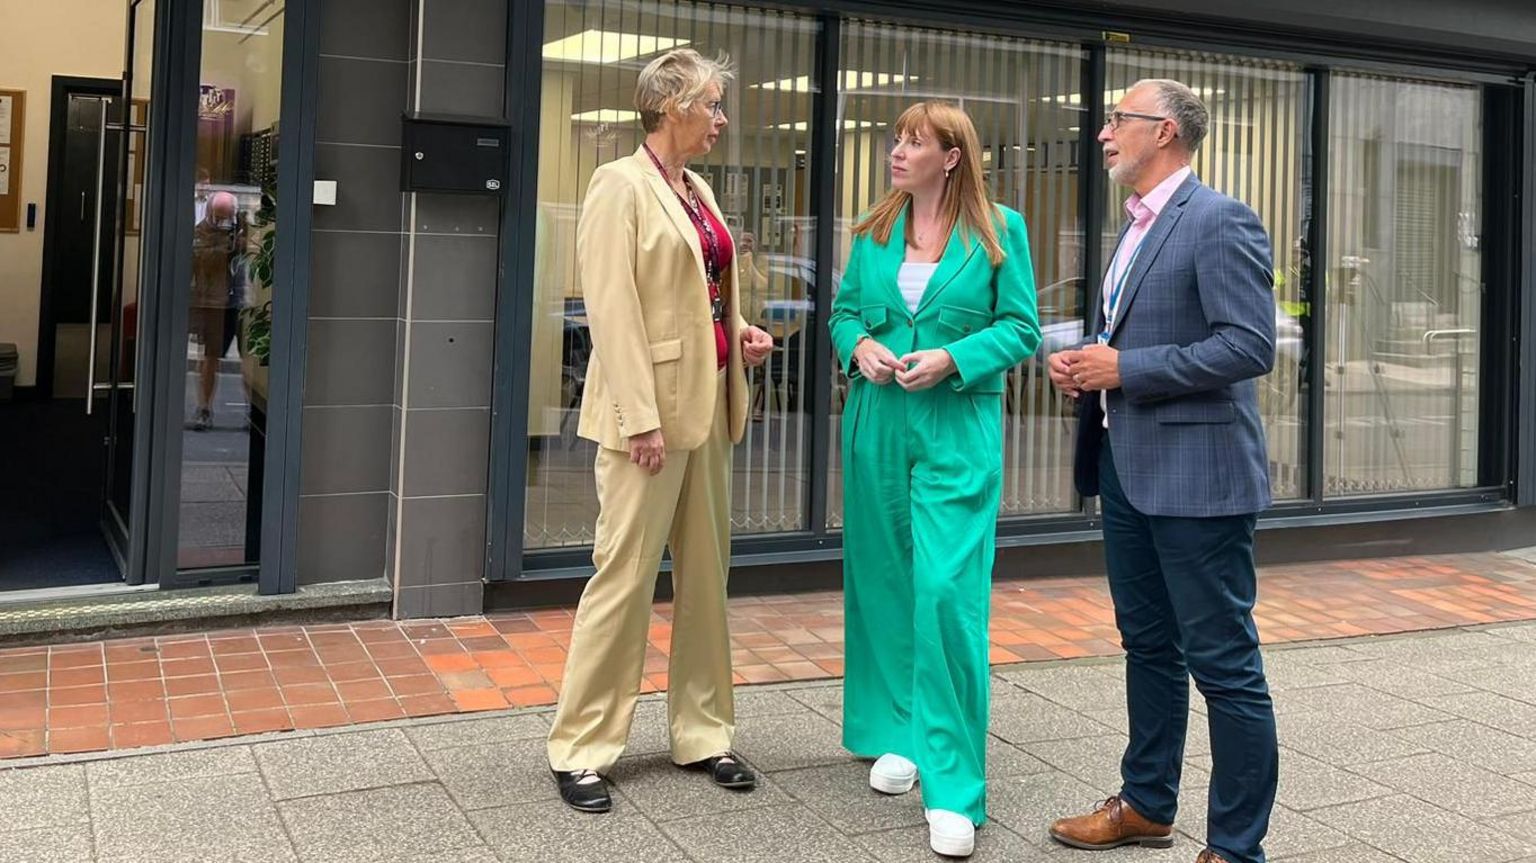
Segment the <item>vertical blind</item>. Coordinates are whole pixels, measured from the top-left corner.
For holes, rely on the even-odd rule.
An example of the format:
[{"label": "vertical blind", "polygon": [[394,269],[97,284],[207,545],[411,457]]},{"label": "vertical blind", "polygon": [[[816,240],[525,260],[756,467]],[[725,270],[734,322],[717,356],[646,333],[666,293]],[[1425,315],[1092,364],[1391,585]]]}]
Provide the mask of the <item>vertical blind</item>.
[{"label": "vertical blind", "polygon": [[[1307,207],[1304,162],[1309,126],[1308,80],[1304,72],[1290,64],[1194,52],[1112,50],[1108,53],[1106,105],[1111,108],[1138,79],[1170,78],[1188,85],[1205,102],[1211,116],[1206,138],[1190,165],[1204,183],[1251,206],[1258,214],[1272,243],[1275,282],[1276,360],[1273,371],[1255,384],[1266,433],[1273,495],[1280,500],[1308,495],[1306,451],[1307,401],[1303,372],[1306,355],[1303,333],[1310,310],[1301,266]],[[1125,221],[1124,202],[1131,191],[1110,182],[1105,233],[1105,261],[1112,255],[1117,230]]]},{"label": "vertical blind", "polygon": [[[1082,229],[1078,211],[1080,163],[1078,137],[1083,108],[1080,93],[1082,50],[1071,45],[853,20],[844,27],[838,141],[839,190],[836,213],[837,261],[846,260],[856,219],[888,190],[891,126],[904,109],[926,99],[944,99],[965,108],[977,127],[987,184],[994,200],[1023,212],[1028,226],[1045,341],[1036,357],[1009,372],[1005,400],[1003,514],[1016,516],[1074,511],[1078,506],[1070,476],[1075,417],[1069,403],[1051,390],[1042,361],[1047,352],[1082,339]],[[840,441],[842,401],[849,382],[833,360],[832,469],[829,478],[828,526],[839,527],[842,519]]]},{"label": "vertical blind", "polygon": [[[636,76],[647,62],[673,46],[731,55],[739,72],[724,101],[731,124],[713,152],[692,165],[709,182],[739,244],[743,313],[775,336],[779,347],[754,379],[753,417],[734,458],[733,523],[737,535],[835,529],[842,525],[840,422],[848,383],[833,357],[812,356],[813,328],[824,325],[826,309],[814,309],[817,274],[829,274],[835,292],[857,218],[887,190],[891,125],[903,109],[922,99],[945,99],[963,106],[977,125],[988,187],[996,200],[1023,212],[1029,229],[1043,334],[1041,352],[1008,374],[1004,413],[1005,471],[1001,516],[1021,519],[1079,511],[1071,480],[1074,410],[1049,387],[1042,364],[1046,353],[1080,343],[1099,274],[1083,270],[1086,242],[1112,255],[1127,192],[1109,183],[1102,231],[1088,239],[1079,205],[1083,172],[1103,170],[1083,92],[1086,50],[1079,45],[849,18],[841,25],[840,65],[824,83],[836,105],[834,211],[814,213],[810,162],[819,25],[811,16],[732,5],[674,0],[546,0],[540,100],[538,210],[532,305],[526,548],[590,545],[597,512],[592,476],[593,446],[575,437],[575,417],[590,351],[573,239],[585,189],[596,166],[633,153],[643,136],[631,102]],[[1328,332],[1313,334],[1303,259],[1313,173],[1308,161],[1312,110],[1309,74],[1289,63],[1201,52],[1106,49],[1105,103],[1112,106],[1136,80],[1166,76],[1189,84],[1209,105],[1212,125],[1192,167],[1207,184],[1254,207],[1271,238],[1274,252],[1277,359],[1273,373],[1256,382],[1277,499],[1466,487],[1476,481],[1481,261],[1478,240],[1482,177],[1480,91],[1476,87],[1339,73],[1332,76],[1327,282]],[[829,463],[820,476],[811,473],[811,423],[829,424]],[[1324,363],[1324,415],[1308,417],[1308,363]],[[816,261],[817,216],[833,218],[834,260]],[[812,404],[814,374],[832,375],[830,402]],[[827,495],[826,525],[807,523],[811,495]],[[1324,423],[1325,452],[1306,452],[1309,423]],[[1324,460],[1324,489],[1307,488],[1309,459]]]},{"label": "vertical blind", "polygon": [[690,47],[711,58],[725,52],[736,65],[737,80],[726,89],[724,107],[730,124],[712,152],[690,163],[711,187],[738,246],[743,315],[774,334],[779,346],[753,380],[756,397],[744,441],[736,448],[733,476],[733,526],[736,534],[803,530],[810,486],[806,470],[809,450],[807,356],[816,269],[810,253],[815,232],[806,185],[812,99],[811,80],[817,24],[804,16],[706,3],[552,0],[546,4],[539,138],[540,157],[534,295],[525,544],[529,549],[590,544],[598,510],[592,472],[595,446],[575,436],[576,418],[590,350],[574,237],[587,183],[598,165],[633,154],[645,137],[632,101],[638,73],[652,59],[671,48]]}]

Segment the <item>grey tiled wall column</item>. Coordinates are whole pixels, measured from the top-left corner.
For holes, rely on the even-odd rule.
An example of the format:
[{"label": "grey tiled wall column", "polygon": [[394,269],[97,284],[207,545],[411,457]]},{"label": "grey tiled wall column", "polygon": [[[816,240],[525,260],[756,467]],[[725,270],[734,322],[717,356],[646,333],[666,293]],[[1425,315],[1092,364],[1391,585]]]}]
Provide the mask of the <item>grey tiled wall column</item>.
[{"label": "grey tiled wall column", "polygon": [[[492,362],[497,275],[499,201],[490,195],[407,194],[393,417],[395,448],[390,487],[390,537],[387,566],[395,581],[397,617],[447,616],[482,610]],[[506,0],[421,0],[414,10],[410,72],[413,110],[501,118],[504,102]]]},{"label": "grey tiled wall column", "polygon": [[411,34],[410,0],[325,0],[322,9],[315,164],[316,178],[338,181],[338,204],[313,208],[309,344],[303,413],[297,576],[300,584],[381,577],[385,572],[391,472],[399,307],[402,280],[403,228],[399,173],[400,114],[407,107]]},{"label": "grey tiled wall column", "polygon": [[300,584],[388,576],[396,587],[396,616],[411,617],[472,613],[481,610],[493,325],[497,263],[498,202],[489,198],[400,193],[400,115],[407,110],[500,117],[503,111],[506,0],[325,0],[323,8],[315,177],[337,182],[337,204],[314,208],[308,362],[304,408],[298,568]]}]

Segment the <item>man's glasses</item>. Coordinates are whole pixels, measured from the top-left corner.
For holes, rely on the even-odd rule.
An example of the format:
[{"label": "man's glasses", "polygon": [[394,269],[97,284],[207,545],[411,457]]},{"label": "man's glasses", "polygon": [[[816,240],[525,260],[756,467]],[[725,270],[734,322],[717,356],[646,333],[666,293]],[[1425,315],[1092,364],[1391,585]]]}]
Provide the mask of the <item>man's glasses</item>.
[{"label": "man's glasses", "polygon": [[1108,114],[1105,125],[1112,130],[1117,130],[1127,119],[1135,119],[1161,122],[1172,118],[1164,116],[1114,110]]}]

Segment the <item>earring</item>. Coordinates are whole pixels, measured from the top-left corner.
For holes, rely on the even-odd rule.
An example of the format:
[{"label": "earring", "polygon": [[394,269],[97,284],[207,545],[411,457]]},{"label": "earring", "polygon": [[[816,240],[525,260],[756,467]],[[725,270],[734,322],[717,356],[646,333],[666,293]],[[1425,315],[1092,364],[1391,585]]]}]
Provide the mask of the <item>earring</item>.
[{"label": "earring", "polygon": [[950,179],[951,169],[946,168],[945,172],[945,176],[946,182]]}]

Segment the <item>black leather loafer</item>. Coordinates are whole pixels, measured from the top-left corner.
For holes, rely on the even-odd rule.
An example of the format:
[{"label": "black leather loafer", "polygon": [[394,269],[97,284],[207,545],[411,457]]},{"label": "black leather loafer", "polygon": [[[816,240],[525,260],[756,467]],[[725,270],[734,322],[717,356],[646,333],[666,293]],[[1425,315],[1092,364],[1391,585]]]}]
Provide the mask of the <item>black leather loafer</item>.
[{"label": "black leather loafer", "polygon": [[752,770],[737,760],[735,756],[729,753],[712,757],[684,766],[689,769],[703,770],[709,773],[715,784],[725,788],[736,790],[749,790],[755,787],[756,777]]},{"label": "black leather loafer", "polygon": [[613,807],[606,780],[594,771],[589,770],[569,771],[552,770],[562,799],[566,804],[579,811],[591,813],[600,813],[607,812]]}]

